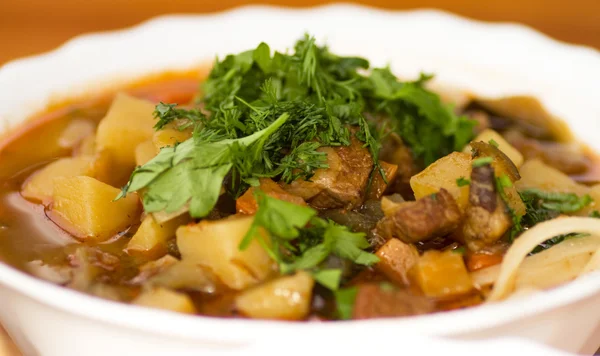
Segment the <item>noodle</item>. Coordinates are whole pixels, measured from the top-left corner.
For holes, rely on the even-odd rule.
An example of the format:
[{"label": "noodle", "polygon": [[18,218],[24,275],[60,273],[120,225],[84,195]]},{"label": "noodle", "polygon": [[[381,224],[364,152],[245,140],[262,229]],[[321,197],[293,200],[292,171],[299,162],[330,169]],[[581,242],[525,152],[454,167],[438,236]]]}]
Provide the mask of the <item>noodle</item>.
[{"label": "noodle", "polygon": [[[600,219],[579,217],[565,217],[555,219],[540,223],[531,228],[520,236],[508,250],[499,268],[498,278],[495,281],[493,290],[489,296],[488,301],[497,301],[505,298],[514,291],[517,275],[519,268],[526,259],[527,255],[539,244],[556,236],[575,232],[580,233],[588,233],[592,235],[600,235]],[[586,266],[581,270],[580,274],[586,271],[597,269],[599,256],[598,246],[595,246],[594,256],[590,260]],[[568,248],[562,258],[563,259],[568,258],[573,256],[568,256]],[[547,251],[549,251],[561,245],[553,247]],[[593,259],[594,264],[589,266]]]},{"label": "noodle", "polygon": [[583,269],[582,271],[582,275],[590,272],[600,270],[600,249],[598,249],[591,258],[588,263]]}]

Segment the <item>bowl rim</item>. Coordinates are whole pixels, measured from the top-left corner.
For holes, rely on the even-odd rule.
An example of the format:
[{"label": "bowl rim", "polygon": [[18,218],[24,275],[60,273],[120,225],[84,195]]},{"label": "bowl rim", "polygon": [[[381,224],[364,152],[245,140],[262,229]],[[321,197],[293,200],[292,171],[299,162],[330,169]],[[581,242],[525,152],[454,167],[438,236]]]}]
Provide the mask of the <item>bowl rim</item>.
[{"label": "bowl rim", "polygon": [[[38,302],[69,313],[107,323],[147,332],[190,338],[218,340],[230,343],[250,342],[260,333],[290,335],[289,331],[300,329],[304,332],[320,333],[324,331],[346,337],[351,333],[358,333],[375,325],[379,327],[391,326],[421,334],[450,335],[490,328],[534,315],[600,294],[600,273],[593,273],[566,284],[525,299],[517,299],[460,310],[414,317],[328,323],[306,323],[237,319],[224,319],[200,316],[190,316],[109,301],[64,288],[36,278],[0,262],[0,284]],[[42,54],[8,62],[0,68],[0,77],[16,68],[72,51],[81,43],[94,38],[108,38],[112,36],[123,36],[167,23],[181,21],[201,21],[210,18],[222,18],[261,13],[267,13],[273,16],[284,13],[294,13],[305,16],[321,12],[359,12],[365,16],[427,16],[445,21],[450,26],[475,26],[483,28],[514,31],[526,38],[551,46],[557,51],[577,51],[597,59],[600,67],[600,52],[589,47],[563,43],[521,24],[509,23],[492,23],[470,19],[445,11],[434,9],[398,10],[383,10],[361,5],[333,4],[303,9],[288,8],[266,5],[250,5],[212,14],[194,15],[173,14],[156,17],[134,26],[117,30],[84,34],[75,37],[56,49]]]}]

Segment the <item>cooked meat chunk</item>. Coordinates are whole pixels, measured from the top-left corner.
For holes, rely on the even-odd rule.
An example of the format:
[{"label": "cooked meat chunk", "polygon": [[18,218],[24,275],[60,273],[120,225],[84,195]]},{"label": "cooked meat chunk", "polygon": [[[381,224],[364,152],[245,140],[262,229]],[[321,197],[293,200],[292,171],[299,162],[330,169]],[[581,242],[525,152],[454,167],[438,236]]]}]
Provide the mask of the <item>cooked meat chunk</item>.
[{"label": "cooked meat chunk", "polygon": [[380,160],[387,162],[391,164],[397,165],[397,169],[395,179],[389,183],[386,193],[398,193],[407,199],[413,199],[412,189],[410,187],[410,178],[419,172],[418,165],[415,163],[412,152],[408,146],[404,144],[401,138],[396,133],[390,133],[384,140],[380,154]]},{"label": "cooked meat chunk", "polygon": [[413,245],[404,243],[398,239],[392,238],[377,250],[376,254],[380,261],[375,267],[388,278],[396,283],[407,285],[409,284],[408,273],[411,268],[416,264],[419,258],[419,254],[417,250]]},{"label": "cooked meat chunk", "polygon": [[408,243],[412,243],[449,234],[459,226],[462,217],[456,201],[448,191],[443,188],[438,192],[420,199],[416,201],[403,203],[391,216],[386,218],[385,228],[393,235]]},{"label": "cooked meat chunk", "polygon": [[372,181],[371,185],[368,190],[367,199],[376,200],[380,199],[386,190],[388,186],[393,183],[396,178],[398,167],[397,165],[388,163],[384,161],[380,161],[381,170],[382,169],[386,179],[384,180],[380,172],[375,172]]},{"label": "cooked meat chunk", "polygon": [[[306,202],[300,197],[289,193],[282,189],[279,185],[269,178],[260,179],[260,184],[259,189],[263,191],[266,195],[285,201],[305,206]],[[246,214],[250,215],[255,213],[258,209],[258,204],[254,196],[254,190],[257,188],[251,187],[236,201],[236,211],[241,214]]]},{"label": "cooked meat chunk", "polygon": [[580,145],[576,144],[569,144],[553,142],[541,141],[527,137],[517,130],[510,130],[505,135],[506,140],[524,155],[526,160],[536,159],[540,159],[549,165],[569,175],[580,174],[586,171],[590,165],[589,159],[585,155]]},{"label": "cooked meat chunk", "polygon": [[436,304],[427,298],[415,295],[406,290],[397,289],[390,285],[383,285],[376,283],[365,283],[357,286],[358,289],[353,310],[353,319],[362,319],[394,317],[418,315],[433,312]]},{"label": "cooked meat chunk", "polygon": [[462,237],[470,250],[476,251],[497,241],[511,227],[511,219],[507,213],[507,208],[504,202],[497,193],[496,188],[494,170],[490,165],[486,165],[478,167],[474,167],[471,176],[471,185],[469,195],[469,205],[466,211],[466,215],[462,231]]},{"label": "cooked meat chunk", "polygon": [[487,129],[491,127],[490,116],[485,111],[479,110],[470,110],[466,112],[465,111],[465,115],[476,122],[474,129],[475,134],[478,134]]},{"label": "cooked meat chunk", "polygon": [[283,185],[283,189],[289,193],[302,197],[312,206],[319,209],[327,209],[342,208],[351,209],[360,206],[363,201],[369,177],[373,167],[373,162],[370,153],[356,137],[352,136],[350,145],[326,149],[328,157],[327,162],[330,168],[317,170],[310,181],[298,180],[289,184]]}]

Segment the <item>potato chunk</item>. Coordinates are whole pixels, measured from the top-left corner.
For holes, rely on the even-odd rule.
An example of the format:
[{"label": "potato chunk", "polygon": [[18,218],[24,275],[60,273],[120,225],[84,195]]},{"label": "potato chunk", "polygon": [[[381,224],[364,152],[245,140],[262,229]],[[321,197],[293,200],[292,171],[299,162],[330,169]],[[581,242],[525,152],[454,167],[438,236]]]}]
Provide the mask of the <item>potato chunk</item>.
[{"label": "potato chunk", "polygon": [[154,104],[148,101],[135,98],[123,93],[119,93],[115,98],[107,114],[101,121],[98,126],[96,137],[96,151],[107,151],[110,155],[114,164],[112,168],[113,175],[129,175],[136,164],[135,157],[135,150],[137,145],[152,138],[154,131],[153,126],[155,122],[153,115],[155,108]]},{"label": "potato chunk", "polygon": [[[230,218],[214,221],[204,220],[197,224],[178,227],[176,234],[178,247],[184,261],[189,261],[209,268],[230,288],[239,290],[258,283],[267,278],[273,271],[273,262],[265,250],[257,240],[253,240],[249,247],[243,251],[239,250],[238,246],[253,222],[253,216],[243,217],[234,216]],[[267,243],[270,239],[264,238]]]},{"label": "potato chunk", "polygon": [[[499,133],[491,129],[487,129],[478,134],[477,136],[472,142],[483,142],[488,143],[492,140],[496,142],[499,150],[503,152],[514,164],[518,169],[523,163],[524,159],[522,154],[514,147],[503,138]],[[470,154],[471,152],[471,147],[472,146],[468,145],[464,148],[463,152]]]},{"label": "potato chunk", "polygon": [[46,202],[52,198],[54,187],[54,178],[59,177],[68,177],[90,175],[92,172],[92,157],[76,157],[74,158],[63,158],[49,164],[29,177],[24,184],[21,194],[28,199],[39,201]]},{"label": "potato chunk", "polygon": [[237,309],[243,314],[251,318],[264,319],[297,320],[305,319],[309,311],[314,281],[308,273],[301,271],[292,276],[284,276],[268,282],[245,291],[235,298],[235,302]]},{"label": "potato chunk", "polygon": [[51,219],[62,228],[81,239],[93,239],[99,241],[105,240],[124,230],[137,220],[141,211],[138,197],[135,193],[116,201],[112,201],[119,194],[119,190],[93,178],[84,176],[77,176],[68,178],[60,177],[54,179],[54,185],[53,200],[49,214]]},{"label": "potato chunk", "polygon": [[412,177],[410,181],[411,188],[413,189],[416,200],[437,192],[442,188],[446,189],[455,199],[461,211],[465,210],[468,204],[469,190],[468,186],[459,187],[456,180],[462,177],[467,178],[471,176],[471,157],[468,153],[454,152],[439,159],[420,173]]},{"label": "potato chunk", "polygon": [[407,285],[409,284],[408,273],[412,267],[416,264],[419,258],[419,254],[416,248],[412,244],[407,244],[395,238],[391,238],[381,247],[377,250],[376,254],[381,261],[377,263],[376,268],[387,277],[391,280],[401,285],[403,284]]},{"label": "potato chunk", "polygon": [[576,182],[564,173],[544,163],[538,159],[532,159],[524,163],[520,170],[521,178],[520,180],[516,182],[516,186],[519,191],[527,189],[536,188],[541,190],[550,192],[573,193],[579,195],[583,195],[587,193],[589,188]]},{"label": "potato chunk", "polygon": [[192,136],[193,130],[189,129],[181,130],[177,128],[169,127],[164,128],[155,132],[152,137],[152,141],[155,149],[155,153],[159,152],[161,148],[174,146],[175,144],[184,142]]},{"label": "potato chunk", "polygon": [[138,145],[135,150],[135,160],[137,166],[142,166],[156,156],[157,154],[154,144],[151,140],[148,140],[143,142]]},{"label": "potato chunk", "polygon": [[95,127],[95,123],[91,120],[81,119],[75,119],[69,123],[58,139],[58,144],[62,147],[71,149],[74,148],[82,142],[87,136],[93,135]]},{"label": "potato chunk", "polygon": [[177,292],[164,288],[159,287],[145,291],[136,298],[133,302],[133,304],[147,307],[163,309],[188,314],[196,314],[196,309],[190,297],[186,294]]},{"label": "potato chunk", "polygon": [[422,255],[412,271],[411,275],[424,293],[428,296],[433,297],[450,297],[467,293],[473,289],[473,283],[467,271],[461,254],[457,252],[449,251],[442,252],[433,250],[429,250]]},{"label": "potato chunk", "polygon": [[157,258],[167,253],[167,240],[175,235],[177,228],[181,225],[187,223],[188,219],[188,215],[183,215],[169,221],[161,223],[156,222],[152,215],[147,215],[134,235],[128,243],[126,250],[130,254],[142,255],[151,259]]}]

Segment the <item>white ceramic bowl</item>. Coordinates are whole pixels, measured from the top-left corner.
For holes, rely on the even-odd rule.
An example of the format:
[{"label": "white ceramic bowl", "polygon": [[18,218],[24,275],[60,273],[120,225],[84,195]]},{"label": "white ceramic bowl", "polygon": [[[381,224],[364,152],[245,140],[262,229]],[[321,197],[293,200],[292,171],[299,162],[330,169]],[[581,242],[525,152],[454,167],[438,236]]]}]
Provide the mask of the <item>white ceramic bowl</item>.
[{"label": "white ceramic bowl", "polygon": [[[327,42],[335,52],[365,56],[375,65],[391,64],[393,72],[410,79],[422,71],[436,73],[436,84],[454,87],[487,98],[527,95],[537,98],[549,112],[567,121],[577,136],[599,151],[600,101],[597,96],[600,79],[600,54],[592,49],[562,44],[520,25],[480,23],[437,11],[386,12],[357,6],[337,5],[303,10],[287,10],[268,7],[248,7],[214,15],[161,17],[127,30],[78,37],[51,53],[11,62],[0,68],[0,117],[4,125],[12,127],[53,101],[87,92],[95,92],[112,85],[169,69],[186,69],[219,55],[253,48],[262,40],[283,51],[306,31]],[[248,352],[286,342],[288,351],[316,352],[314,344],[335,345],[338,352],[356,351],[367,345],[384,347],[404,353],[413,346],[424,353],[468,346],[467,351],[482,350],[480,341],[448,344],[449,340],[487,340],[506,336],[513,341],[486,345],[487,354],[509,347],[503,352],[540,350],[521,341],[530,340],[571,352],[593,353],[600,345],[600,274],[594,274],[532,297],[464,310],[411,318],[331,323],[293,323],[216,319],[180,315],[109,302],[58,287],[34,278],[0,263],[0,320],[27,355],[187,355],[227,350]]]}]

